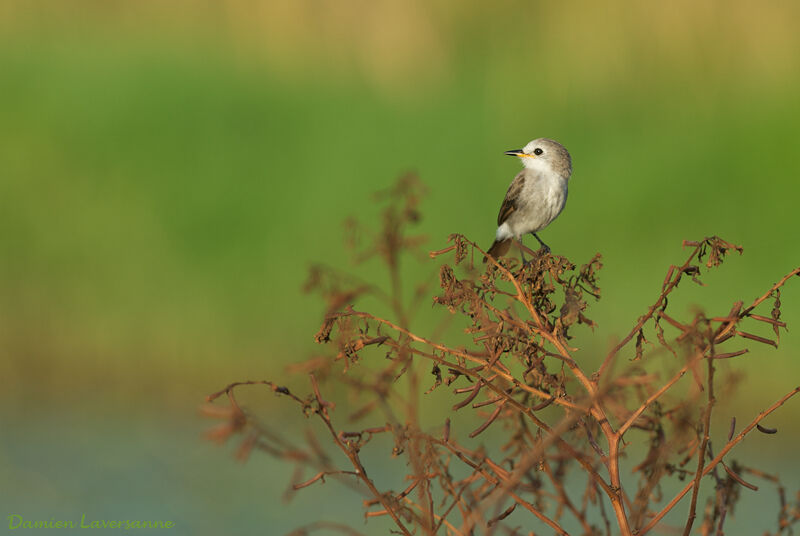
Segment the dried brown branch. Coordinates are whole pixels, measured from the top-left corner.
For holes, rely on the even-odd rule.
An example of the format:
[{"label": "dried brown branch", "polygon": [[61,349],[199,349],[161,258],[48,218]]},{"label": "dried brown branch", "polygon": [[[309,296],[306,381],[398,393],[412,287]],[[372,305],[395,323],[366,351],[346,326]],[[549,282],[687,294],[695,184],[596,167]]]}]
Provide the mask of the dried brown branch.
[{"label": "dried brown branch", "polygon": [[[718,464],[722,461],[723,457],[751,431],[757,426],[759,422],[781,406],[788,400],[800,391],[800,386],[790,391],[768,408],[762,412],[746,427],[733,439],[726,444],[717,456],[712,459],[703,469],[699,477],[705,476]],[[644,535],[656,525],[660,519],[670,511],[695,485],[694,480],[688,484],[643,528],[637,534]]]},{"label": "dried brown branch", "polygon": [[[717,237],[683,243],[692,250],[683,263],[670,266],[655,300],[591,373],[584,363],[594,362],[569,344],[575,330],[594,326],[588,306],[602,294],[597,281],[602,264],[599,254],[580,267],[563,257],[529,249],[530,264],[490,257],[484,266],[485,250],[458,233],[449,237],[450,245],[425,255],[420,237],[409,234],[419,217],[421,186],[413,175],[407,175],[375,199],[386,206],[378,225],[348,224],[349,246],[357,263],[372,258],[380,260],[388,273],[388,285],[379,285],[325,266],[315,265],[306,288],[324,299],[324,317],[316,339],[326,351],[292,370],[308,374],[310,394],[300,397],[285,387],[267,380],[233,383],[207,397],[206,414],[221,421],[207,436],[219,442],[241,435],[237,456],[243,460],[254,451],[264,452],[296,465],[289,494],[333,480],[363,494],[365,519],[385,518],[399,534],[519,534],[520,523],[537,532],[600,534],[643,535],[656,528],[665,530],[662,520],[689,493],[691,500],[680,531],[690,535],[697,515],[702,516],[701,533],[719,535],[742,494],[755,489],[747,473],[776,484],[780,495],[778,536],[800,521],[800,504],[790,502],[777,478],[725,457],[753,430],[774,434],[760,423],[799,391],[797,387],[761,413],[736,435],[736,421],[732,418],[725,444],[716,456],[712,451],[711,414],[731,397],[735,382],[714,380],[733,358],[748,359],[758,345],[777,347],[786,324],[781,318],[781,289],[800,269],[792,270],[748,306],[736,299],[726,315],[683,314],[667,305],[685,278],[701,284],[702,274],[742,248]],[[287,432],[265,425],[238,402],[235,393],[245,385],[265,387],[322,425],[321,441],[310,429],[303,447],[287,439]],[[435,277],[411,286],[402,277],[408,259],[436,259],[440,290],[431,298],[438,321],[415,324]],[[384,449],[385,461],[377,480],[369,476],[361,452],[379,453]],[[298,535],[323,530],[360,534],[344,526],[319,522],[294,531]],[[668,501],[661,494],[667,482],[684,481],[681,491]],[[580,500],[570,483],[582,474],[586,485]],[[350,430],[338,428],[334,419],[343,408]],[[374,311],[363,303],[368,296],[375,299],[384,310]],[[443,406],[432,406],[432,396],[449,397]],[[769,338],[758,334],[756,325],[773,330]],[[210,404],[227,394],[227,407]],[[629,472],[619,463],[624,456],[632,462]],[[632,361],[617,359],[627,347]],[[758,309],[770,299],[771,311]],[[341,453],[336,459],[325,446]]]}]

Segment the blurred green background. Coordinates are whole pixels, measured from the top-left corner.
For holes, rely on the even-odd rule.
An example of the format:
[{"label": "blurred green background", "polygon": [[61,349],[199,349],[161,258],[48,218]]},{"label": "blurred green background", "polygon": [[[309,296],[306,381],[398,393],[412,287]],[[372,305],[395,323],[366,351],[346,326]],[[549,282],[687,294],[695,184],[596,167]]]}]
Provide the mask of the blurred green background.
[{"label": "blurred green background", "polygon": [[[429,186],[420,227],[431,250],[445,247],[447,235],[456,231],[489,245],[500,201],[519,164],[501,153],[543,136],[558,139],[572,152],[574,169],[568,205],[561,217],[540,236],[556,251],[582,264],[601,251],[603,299],[589,313],[601,326],[576,342],[585,352],[604,351],[654,300],[669,264],[682,262],[681,240],[717,234],[746,248],[696,288],[685,282],[672,306],[685,312],[701,301],[711,314],[725,314],[735,299],[750,301],[798,264],[797,210],[800,191],[800,4],[787,2],[572,2],[373,0],[58,2],[4,1],[0,7],[0,408],[0,505],[27,518],[159,518],[178,522],[177,533],[280,533],[316,517],[361,522],[360,502],[319,502],[334,487],[310,489],[287,506],[279,501],[291,470],[259,455],[243,466],[200,436],[209,424],[196,414],[204,396],[234,380],[284,377],[284,367],[310,355],[323,305],[299,289],[313,261],[348,267],[340,222],[352,214],[368,222],[378,216],[369,195],[411,169]],[[730,405],[742,423],[798,382],[800,341],[794,327],[778,352],[765,347],[730,366],[747,374],[740,396]],[[741,455],[770,453],[765,466],[798,482],[798,464],[789,464],[800,407],[795,401],[775,415],[782,435],[753,437]],[[784,316],[791,328],[800,324],[800,291],[796,282],[784,292]],[[277,422],[287,413],[281,402],[265,396],[260,409]],[[763,494],[749,504],[763,510]],[[415,269],[435,274],[435,263]],[[353,268],[369,279],[370,267]]]}]

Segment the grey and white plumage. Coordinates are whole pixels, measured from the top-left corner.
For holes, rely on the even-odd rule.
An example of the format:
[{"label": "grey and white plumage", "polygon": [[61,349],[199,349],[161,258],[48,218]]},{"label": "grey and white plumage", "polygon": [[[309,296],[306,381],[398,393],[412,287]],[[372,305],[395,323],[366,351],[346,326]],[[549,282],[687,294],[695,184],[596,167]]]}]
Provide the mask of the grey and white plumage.
[{"label": "grey and white plumage", "polygon": [[487,252],[496,258],[507,253],[513,239],[520,240],[526,233],[532,233],[545,248],[550,250],[535,233],[543,229],[557,217],[565,206],[568,190],[568,182],[572,172],[571,159],[567,150],[559,143],[551,139],[541,138],[530,142],[523,149],[508,151],[505,154],[519,157],[523,164],[523,170],[519,172],[509,187],[499,213],[497,222],[498,226],[495,241]]}]

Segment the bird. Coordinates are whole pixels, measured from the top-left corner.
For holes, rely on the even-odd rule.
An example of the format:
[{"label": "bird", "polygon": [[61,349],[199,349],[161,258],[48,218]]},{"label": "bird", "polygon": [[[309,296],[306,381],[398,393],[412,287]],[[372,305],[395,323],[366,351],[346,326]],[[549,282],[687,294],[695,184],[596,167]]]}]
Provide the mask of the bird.
[{"label": "bird", "polygon": [[[566,148],[554,139],[539,138],[531,141],[521,149],[505,151],[505,155],[518,157],[523,164],[523,168],[510,184],[498,215],[495,241],[486,253],[495,259],[508,253],[513,238],[521,242],[524,235],[530,233],[536,238],[545,252],[549,254],[550,248],[538,237],[537,232],[548,226],[562,211],[566,202],[568,191],[568,184],[572,171],[571,157]],[[521,250],[523,265],[527,263]]]}]

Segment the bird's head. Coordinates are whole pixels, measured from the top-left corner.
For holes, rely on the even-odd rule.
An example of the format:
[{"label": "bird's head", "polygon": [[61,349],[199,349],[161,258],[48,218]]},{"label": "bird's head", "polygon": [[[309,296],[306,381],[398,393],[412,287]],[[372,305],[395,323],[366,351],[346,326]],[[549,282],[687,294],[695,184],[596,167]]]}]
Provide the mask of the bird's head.
[{"label": "bird's head", "polygon": [[524,167],[545,172],[556,172],[567,180],[570,176],[572,171],[571,158],[566,148],[559,143],[553,140],[545,138],[539,138],[528,143],[524,148],[515,150],[506,151],[505,154],[519,157]]}]

